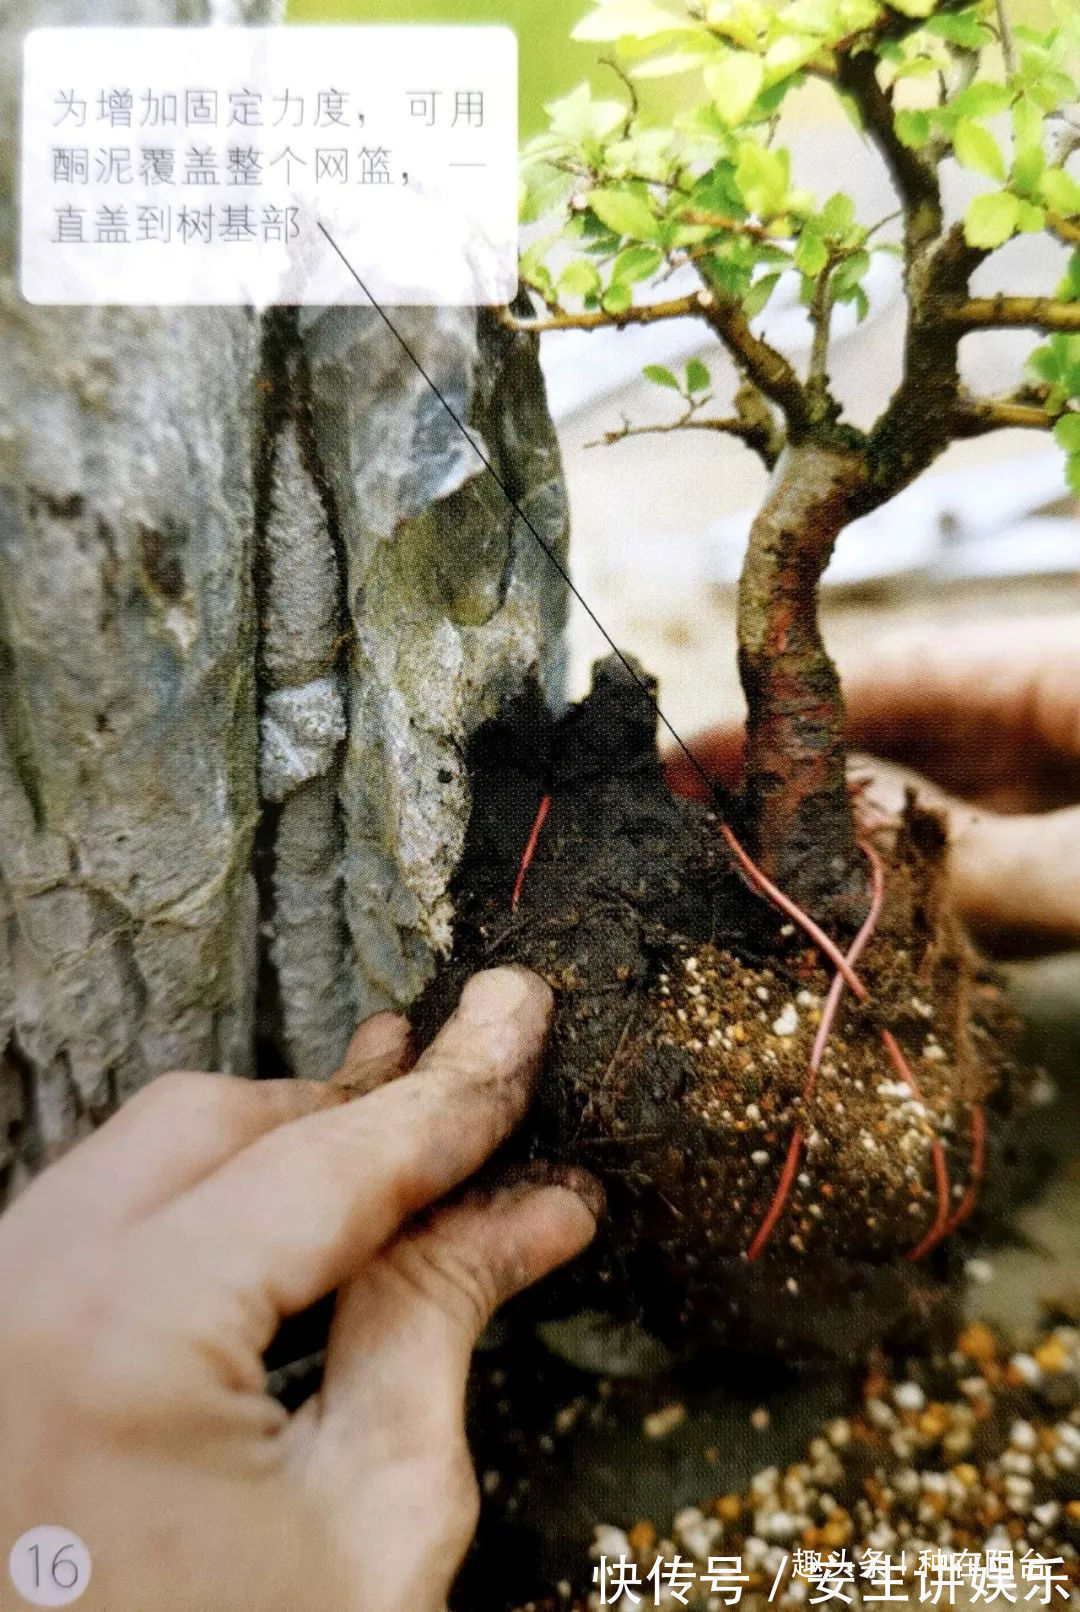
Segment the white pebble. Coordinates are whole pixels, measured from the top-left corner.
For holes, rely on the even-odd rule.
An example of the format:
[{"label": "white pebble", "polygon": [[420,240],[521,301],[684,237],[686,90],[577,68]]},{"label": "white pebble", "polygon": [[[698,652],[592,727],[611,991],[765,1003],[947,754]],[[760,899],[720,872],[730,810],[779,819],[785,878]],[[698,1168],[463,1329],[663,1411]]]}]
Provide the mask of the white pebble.
[{"label": "white pebble", "polygon": [[1042,1372],[1036,1360],[1030,1355],[1023,1352],[1012,1355],[1010,1364],[1023,1383],[1029,1386],[1037,1384],[1041,1380]]},{"label": "white pebble", "polygon": [[894,1401],[900,1409],[909,1411],[918,1412],[924,1409],[926,1404],[926,1397],[924,1392],[918,1384],[913,1382],[905,1382],[896,1387],[893,1394]]},{"label": "white pebble", "polygon": [[772,1029],[774,1034],[781,1037],[789,1037],[794,1035],[799,1027],[799,1015],[794,1003],[789,1003],[773,1022]]}]

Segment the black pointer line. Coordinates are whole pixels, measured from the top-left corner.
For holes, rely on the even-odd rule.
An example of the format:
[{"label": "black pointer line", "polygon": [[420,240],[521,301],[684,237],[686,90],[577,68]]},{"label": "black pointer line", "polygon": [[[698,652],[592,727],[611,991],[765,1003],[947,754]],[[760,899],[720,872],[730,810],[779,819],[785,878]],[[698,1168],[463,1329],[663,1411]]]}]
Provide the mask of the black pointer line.
[{"label": "black pointer line", "polygon": [[866,1000],[867,992],[843,953],[814,920],[759,870],[726,822],[720,797],[711,779],[664,714],[654,693],[620,648],[576,586],[555,553],[521,509],[507,485],[376,299],[320,221],[317,225],[392,335],[500,488],[513,512],[528,530],[630,676],[704,784],[717,809],[721,833],[752,886],[800,926],[834,964],[859,1000]]},{"label": "black pointer line", "polygon": [[552,548],[518,504],[506,483],[412,350],[348,259],[320,221],[318,227],[404,352],[501,490],[513,512],[532,536],[636,685],[647,698],[657,717],[708,789],[710,798],[719,806],[720,802],[713,782],[663,712],[655,695],[583,596]]}]

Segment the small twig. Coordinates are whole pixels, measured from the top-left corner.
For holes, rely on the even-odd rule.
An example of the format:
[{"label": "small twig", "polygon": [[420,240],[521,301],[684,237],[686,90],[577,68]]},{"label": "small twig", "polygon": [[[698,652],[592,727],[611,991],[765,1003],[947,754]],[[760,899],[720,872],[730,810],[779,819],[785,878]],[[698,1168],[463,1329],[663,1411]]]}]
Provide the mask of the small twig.
[{"label": "small twig", "polygon": [[624,415],[622,428],[607,431],[602,438],[589,441],[584,446],[588,449],[612,446],[635,437],[691,430],[707,431],[731,436],[742,441],[760,456],[768,469],[774,464],[777,456],[773,449],[770,432],[758,424],[736,416],[721,418],[697,418],[694,410],[712,399],[704,399],[674,421],[633,427]]},{"label": "small twig", "polygon": [[623,126],[624,139],[628,134],[630,129],[640,114],[640,104],[636,87],[632,80],[619,62],[614,57],[601,57],[599,62],[612,70],[621,80],[628,94],[630,105],[629,111]]},{"label": "small twig", "polygon": [[1019,63],[1015,40],[1005,0],[996,0],[996,8],[1001,46],[1007,75],[1011,78],[1017,74]]}]

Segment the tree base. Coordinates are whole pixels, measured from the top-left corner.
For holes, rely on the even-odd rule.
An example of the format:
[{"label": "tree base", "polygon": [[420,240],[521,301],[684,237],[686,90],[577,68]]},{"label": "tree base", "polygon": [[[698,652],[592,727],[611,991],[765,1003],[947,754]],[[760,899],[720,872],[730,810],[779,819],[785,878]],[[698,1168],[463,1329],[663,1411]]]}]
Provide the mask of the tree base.
[{"label": "tree base", "polygon": [[[799,929],[747,885],[719,833],[720,812],[670,795],[656,750],[654,709],[617,663],[606,662],[588,699],[556,723],[535,693],[481,732],[471,754],[474,809],[454,894],[458,914],[454,955],[415,1010],[421,1040],[431,1035],[470,971],[502,962],[524,963],[548,979],[559,998],[555,1026],[534,1109],[507,1153],[586,1166],[604,1182],[610,1210],[593,1251],[529,1302],[551,1315],[582,1306],[638,1323],[680,1352],[713,1345],[770,1351],[787,1359],[854,1358],[873,1337],[928,1320],[947,1295],[959,1226],[999,1183],[1002,1136],[1021,1089],[1012,1056],[1015,1027],[998,981],[978,964],[948,906],[944,890],[945,837],[939,818],[914,806],[881,844],[887,887],[878,927],[858,968],[870,998],[861,1006],[845,991],[814,1089],[806,1074],[834,971]],[[553,800],[512,911],[512,896],[539,803],[547,793]],[[892,1061],[881,1030],[891,1031],[902,1062]],[[737,801],[723,815],[738,826]]]}]

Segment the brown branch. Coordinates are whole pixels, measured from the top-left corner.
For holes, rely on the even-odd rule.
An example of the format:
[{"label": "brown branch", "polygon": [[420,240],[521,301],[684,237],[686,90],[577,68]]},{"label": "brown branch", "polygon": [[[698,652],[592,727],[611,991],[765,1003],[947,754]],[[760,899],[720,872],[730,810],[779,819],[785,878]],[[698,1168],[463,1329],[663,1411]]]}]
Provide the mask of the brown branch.
[{"label": "brown branch", "polygon": [[1028,388],[1011,395],[995,398],[981,398],[965,395],[961,397],[951,423],[951,434],[957,438],[973,438],[1000,429],[1014,428],[1052,431],[1059,416],[1048,412],[1041,400],[1042,391],[1038,388]]},{"label": "brown branch", "polygon": [[1011,78],[1016,75],[1018,68],[1018,54],[1007,7],[1006,0],[996,0],[996,9],[1000,41],[1007,75]]},{"label": "brown branch", "polygon": [[741,220],[725,215],[692,208],[680,214],[680,222],[707,227],[723,232],[744,235],[755,240],[772,243],[777,238],[769,232],[766,227],[751,220]]},{"label": "brown branch", "polygon": [[1050,297],[1037,297],[996,295],[992,297],[968,299],[954,308],[944,310],[941,317],[943,323],[962,333],[985,329],[1034,328],[1049,331],[1080,332],[1080,302],[1062,302]]},{"label": "brown branch", "polygon": [[705,431],[727,435],[740,440],[761,457],[767,469],[771,470],[779,458],[782,442],[777,442],[777,434],[767,426],[736,416],[720,418],[698,417],[693,413],[687,413],[675,421],[634,427],[625,418],[622,428],[605,432],[603,437],[586,443],[588,449],[613,445],[635,437],[691,430]]},{"label": "brown branch", "polygon": [[495,310],[499,324],[518,333],[541,335],[554,331],[589,330],[647,325],[677,318],[694,317],[706,320],[728,349],[741,371],[785,414],[792,436],[803,434],[810,420],[806,394],[794,368],[782,354],[754,334],[739,302],[707,286],[702,291],[679,299],[658,303],[634,305],[618,314],[602,310],[574,313],[556,312],[548,318],[522,319],[503,307]]},{"label": "brown branch", "polygon": [[879,82],[876,71],[877,59],[873,52],[865,51],[858,54],[841,56],[838,70],[838,83],[854,100],[863,116],[868,132],[887,164],[903,208],[909,258],[941,233],[943,216],[937,169],[918,152],[904,145],[896,133],[892,98]]},{"label": "brown branch", "polygon": [[1064,217],[1050,212],[1046,217],[1047,229],[1062,242],[1069,245],[1080,245],[1080,221]]},{"label": "brown branch", "polygon": [[611,313],[603,309],[575,314],[561,311],[552,314],[550,318],[524,319],[514,315],[505,307],[494,310],[498,322],[508,329],[519,333],[541,335],[550,331],[591,330],[606,328],[623,328],[634,325],[645,325],[683,317],[710,318],[711,310],[705,303],[705,294],[698,293],[671,301],[634,305],[620,313]]},{"label": "brown branch", "polygon": [[743,374],[772,402],[781,410],[787,420],[789,437],[794,441],[805,434],[811,422],[808,395],[793,366],[779,351],[753,333],[743,308],[738,301],[711,288],[699,299],[706,318],[732,355]]}]

